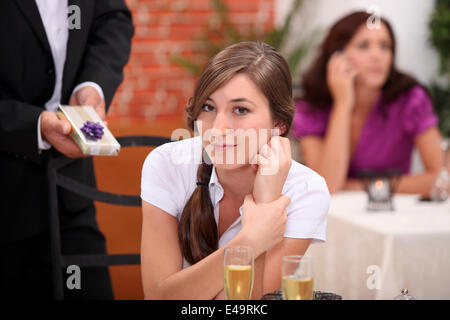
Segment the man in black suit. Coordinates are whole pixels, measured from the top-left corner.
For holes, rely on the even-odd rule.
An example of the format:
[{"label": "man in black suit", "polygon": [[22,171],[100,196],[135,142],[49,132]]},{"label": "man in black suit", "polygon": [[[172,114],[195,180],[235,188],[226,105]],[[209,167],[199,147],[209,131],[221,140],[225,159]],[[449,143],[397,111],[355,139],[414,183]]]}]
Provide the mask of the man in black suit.
[{"label": "man in black suit", "polygon": [[[77,159],[61,173],[85,183],[95,185],[92,158],[82,158],[81,151],[69,136],[70,126],[67,121],[58,119],[55,112],[58,104],[92,105],[103,119],[116,90],[123,79],[123,68],[128,60],[134,31],[130,12],[122,0],[0,0],[0,7],[0,203],[0,296],[52,298],[51,269],[49,247],[49,215],[48,182],[46,176],[46,165],[48,157],[62,155]],[[93,203],[64,190],[58,190],[63,254],[73,254],[106,253],[105,240],[97,225]],[[108,268],[86,268],[81,271],[81,289],[65,290],[65,298],[113,299]],[[79,28],[67,28],[68,12],[71,19],[79,19]],[[78,9],[72,12],[78,16],[70,16],[67,7]]]}]

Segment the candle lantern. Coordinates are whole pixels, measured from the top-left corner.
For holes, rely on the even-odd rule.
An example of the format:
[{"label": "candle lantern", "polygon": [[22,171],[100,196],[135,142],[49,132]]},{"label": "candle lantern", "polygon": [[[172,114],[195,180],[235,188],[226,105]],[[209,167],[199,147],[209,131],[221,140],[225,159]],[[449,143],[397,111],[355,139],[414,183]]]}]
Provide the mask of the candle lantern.
[{"label": "candle lantern", "polygon": [[391,170],[381,171],[369,170],[359,171],[358,176],[362,181],[368,196],[368,200],[367,211],[393,211],[394,207],[392,201],[392,197],[395,192],[401,172],[400,170],[392,169]]}]

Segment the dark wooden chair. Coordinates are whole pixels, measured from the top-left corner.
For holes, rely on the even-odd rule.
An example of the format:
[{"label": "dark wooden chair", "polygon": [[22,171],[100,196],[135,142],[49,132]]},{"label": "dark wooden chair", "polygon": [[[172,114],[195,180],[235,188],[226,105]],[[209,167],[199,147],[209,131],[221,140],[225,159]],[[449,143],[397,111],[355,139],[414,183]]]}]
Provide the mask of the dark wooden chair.
[{"label": "dark wooden chair", "polygon": [[[93,200],[115,205],[128,206],[141,206],[141,201],[140,196],[127,195],[105,192],[79,182],[60,173],[59,170],[73,161],[73,159],[62,157],[49,159],[47,167],[47,171],[49,182],[50,216],[51,250],[52,271],[53,281],[54,298],[59,300],[64,298],[63,269],[71,265],[76,265],[80,267],[91,267],[121,265],[133,265],[140,264],[140,253],[122,254],[99,254],[77,255],[63,255],[61,249],[61,243],[60,224],[58,202],[58,188],[63,188],[83,197]],[[155,147],[171,141],[170,138],[154,136],[129,136],[116,138],[122,147],[131,147],[136,146]]]}]

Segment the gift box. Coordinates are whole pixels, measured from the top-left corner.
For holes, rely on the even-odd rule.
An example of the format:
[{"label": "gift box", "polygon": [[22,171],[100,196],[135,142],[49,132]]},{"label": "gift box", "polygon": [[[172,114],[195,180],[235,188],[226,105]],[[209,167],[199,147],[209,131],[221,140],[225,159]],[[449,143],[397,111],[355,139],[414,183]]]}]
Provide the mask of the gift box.
[{"label": "gift box", "polygon": [[71,136],[80,148],[83,154],[88,155],[94,155],[117,156],[120,150],[120,145],[106,126],[99,116],[91,106],[75,106],[59,105],[58,110],[58,117],[67,119],[72,126]]}]

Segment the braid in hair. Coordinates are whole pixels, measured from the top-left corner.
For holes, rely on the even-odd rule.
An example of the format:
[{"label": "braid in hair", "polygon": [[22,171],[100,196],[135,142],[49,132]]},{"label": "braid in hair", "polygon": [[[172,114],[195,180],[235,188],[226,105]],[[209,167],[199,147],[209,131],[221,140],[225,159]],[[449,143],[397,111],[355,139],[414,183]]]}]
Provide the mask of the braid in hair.
[{"label": "braid in hair", "polygon": [[178,235],[183,256],[190,264],[194,264],[208,255],[218,249],[218,234],[216,222],[214,216],[214,208],[210,198],[208,185],[212,172],[213,166],[203,162],[199,167],[197,173],[197,186],[185,206],[180,219]]}]

